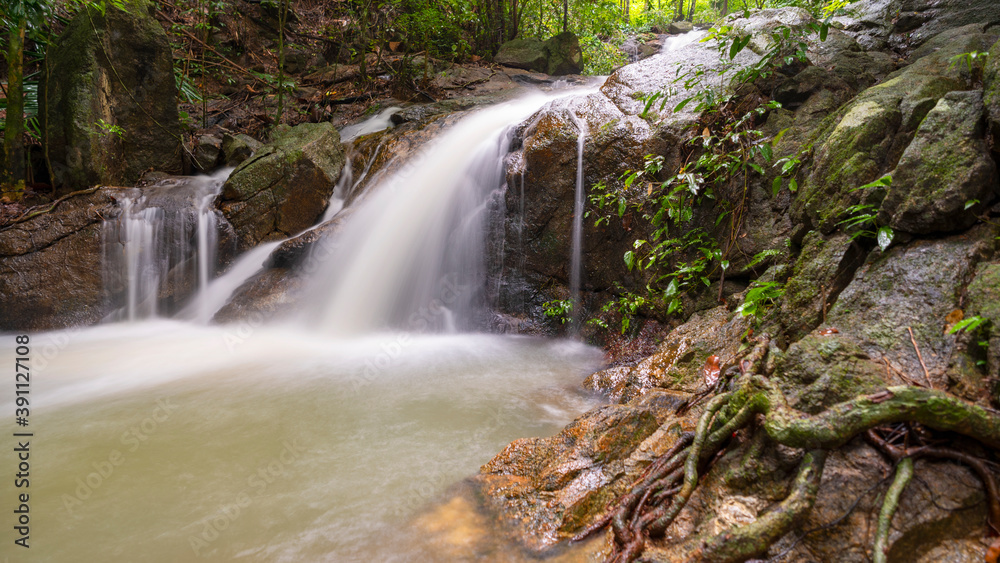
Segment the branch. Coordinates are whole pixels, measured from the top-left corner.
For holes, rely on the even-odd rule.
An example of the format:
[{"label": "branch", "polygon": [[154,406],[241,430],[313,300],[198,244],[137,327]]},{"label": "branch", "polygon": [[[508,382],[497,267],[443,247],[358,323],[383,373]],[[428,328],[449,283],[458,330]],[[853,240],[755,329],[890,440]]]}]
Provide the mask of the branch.
[{"label": "branch", "polygon": [[895,477],[883,501],[878,520],[878,525],[874,543],[873,563],[886,563],[889,546],[888,540],[892,518],[898,506],[900,497],[913,476],[913,457],[904,457],[897,466]]}]

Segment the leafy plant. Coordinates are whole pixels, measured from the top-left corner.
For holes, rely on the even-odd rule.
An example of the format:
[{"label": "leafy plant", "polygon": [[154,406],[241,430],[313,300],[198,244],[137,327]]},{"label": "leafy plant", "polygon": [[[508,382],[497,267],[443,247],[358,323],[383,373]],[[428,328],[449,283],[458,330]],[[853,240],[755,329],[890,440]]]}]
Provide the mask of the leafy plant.
[{"label": "leafy plant", "polygon": [[[837,223],[846,231],[850,233],[850,239],[854,240],[861,237],[874,238],[883,252],[892,244],[895,234],[892,228],[888,226],[878,227],[876,222],[878,209],[874,204],[857,204],[847,208],[845,212],[848,217]],[[891,185],[891,175],[886,175],[872,182],[852,189],[852,191],[887,188]]]},{"label": "leafy plant", "polygon": [[751,288],[747,293],[743,303],[737,308],[737,312],[746,317],[750,316],[758,318],[762,318],[779,299],[784,295],[785,289],[784,284],[776,282],[754,282]]},{"label": "leafy plant", "polygon": [[558,319],[562,325],[572,321],[571,312],[572,314],[573,304],[571,300],[551,300],[543,304],[543,306],[546,317]]}]

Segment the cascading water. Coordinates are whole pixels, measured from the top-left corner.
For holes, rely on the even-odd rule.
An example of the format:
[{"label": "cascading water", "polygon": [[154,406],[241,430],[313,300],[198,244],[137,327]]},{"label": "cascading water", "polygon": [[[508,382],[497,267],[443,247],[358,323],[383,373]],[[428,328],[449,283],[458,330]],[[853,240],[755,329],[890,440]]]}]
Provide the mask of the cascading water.
[{"label": "cascading water", "polygon": [[[463,295],[450,299],[442,287],[460,294],[476,282],[483,214],[501,194],[508,128],[545,104],[547,98],[536,97],[471,114],[361,198],[338,240],[340,249],[314,274],[318,301],[304,301],[327,332],[356,335],[336,338],[303,325],[263,325],[251,319],[234,325],[203,325],[152,317],[166,313],[158,294],[181,277],[203,284],[211,269],[207,192],[189,194],[184,213],[176,214],[187,182],[179,180],[124,197],[122,214],[105,225],[109,278],[123,287],[123,318],[137,321],[32,335],[32,430],[45,440],[32,456],[32,554],[46,561],[302,561],[412,560],[408,544],[388,548],[412,514],[518,437],[552,434],[593,402],[575,391],[581,377],[600,366],[601,353],[580,343],[470,334],[437,335],[375,331],[418,316],[416,326],[463,327]],[[209,318],[240,283],[255,273],[277,242],[252,250],[201,291],[184,313],[191,320]],[[14,339],[0,338],[0,363],[14,365]],[[14,399],[7,386],[0,393],[0,409],[13,413]],[[14,498],[13,479],[0,482],[0,498]],[[421,561],[449,560],[432,549]]]},{"label": "cascading water", "polygon": [[[316,313],[310,315],[324,331],[339,335],[362,334],[392,326],[410,328],[442,327],[448,314],[454,315],[462,329],[466,327],[483,282],[482,254],[484,210],[490,199],[504,183],[504,158],[508,152],[512,128],[554,98],[536,95],[473,113],[432,143],[417,158],[386,179],[361,204],[339,238],[340,244],[323,269],[308,301],[318,304]],[[564,92],[561,97],[575,95]]]},{"label": "cascading water", "polygon": [[570,326],[579,327],[579,316],[581,307],[580,298],[582,263],[583,220],[585,197],[583,166],[583,158],[587,132],[587,123],[570,110],[569,115],[579,131],[578,137],[576,179],[574,201],[574,206],[571,259],[570,266],[570,289],[572,308],[571,314],[573,321]]},{"label": "cascading water", "polygon": [[664,42],[660,52],[662,53],[679,50],[695,42],[699,41],[707,35],[707,32],[702,30],[693,30],[688,32],[667,38]]},{"label": "cascading water", "polygon": [[[163,312],[161,294],[166,284],[178,289],[192,284],[197,290],[206,288],[215,268],[215,253],[218,246],[217,219],[212,204],[232,170],[227,168],[208,176],[167,178],[141,190],[129,190],[121,200],[121,213],[117,218],[105,220],[102,226],[105,254],[103,275],[106,288],[124,288],[123,295],[118,298],[120,307],[111,319],[133,321],[155,317]],[[167,303],[167,313],[172,313],[176,303]]]}]

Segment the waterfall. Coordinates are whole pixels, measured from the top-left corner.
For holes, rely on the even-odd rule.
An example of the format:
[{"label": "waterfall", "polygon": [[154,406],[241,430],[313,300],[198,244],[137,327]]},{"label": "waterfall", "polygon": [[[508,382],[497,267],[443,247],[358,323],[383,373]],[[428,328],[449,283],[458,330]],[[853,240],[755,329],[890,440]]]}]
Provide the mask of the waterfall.
[{"label": "waterfall", "polygon": [[670,51],[678,50],[684,47],[700,40],[707,35],[707,32],[702,30],[694,30],[667,38],[663,43],[660,54]]},{"label": "waterfall", "polygon": [[[105,220],[101,227],[105,249],[103,269],[105,284],[117,297],[119,308],[109,319],[135,321],[172,312],[186,287],[206,288],[215,270],[215,253],[218,246],[217,220],[213,202],[233,169],[226,168],[212,175],[192,177],[169,177],[141,190],[128,190],[128,195],[120,198],[122,212],[117,218]],[[170,293],[170,301],[164,302],[164,292]]]},{"label": "waterfall", "polygon": [[582,261],[583,218],[585,197],[583,167],[583,158],[585,143],[588,131],[586,122],[578,117],[574,112],[568,111],[571,119],[578,129],[577,154],[577,162],[572,233],[572,243],[570,267],[570,289],[572,308],[572,327],[578,331],[578,321],[581,307],[580,296]]},{"label": "waterfall", "polygon": [[306,302],[317,304],[306,316],[326,332],[341,335],[360,334],[393,326],[413,329],[444,328],[453,321],[457,329],[466,328],[483,285],[483,247],[485,211],[490,201],[497,199],[505,184],[504,158],[508,152],[514,127],[554,98],[581,95],[579,90],[552,96],[534,95],[472,113],[427,146],[421,153],[380,182],[373,193],[364,198],[339,237],[340,244],[321,268]]}]

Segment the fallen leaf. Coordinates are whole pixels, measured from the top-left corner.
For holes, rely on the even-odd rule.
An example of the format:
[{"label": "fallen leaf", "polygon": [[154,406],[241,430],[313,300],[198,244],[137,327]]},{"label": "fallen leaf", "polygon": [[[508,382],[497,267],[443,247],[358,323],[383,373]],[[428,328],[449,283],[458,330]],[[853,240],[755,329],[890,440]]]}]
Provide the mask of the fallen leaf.
[{"label": "fallen leaf", "polygon": [[702,135],[704,140],[707,141],[711,138],[711,134],[709,128],[706,127],[703,131]]},{"label": "fallen leaf", "polygon": [[946,325],[944,329],[944,333],[947,334],[952,328],[956,324],[964,319],[964,311],[961,309],[954,309],[947,315],[945,319]]},{"label": "fallen leaf", "polygon": [[1000,560],[1000,538],[997,538],[986,551],[985,563],[998,563]]},{"label": "fallen leaf", "polygon": [[718,382],[721,374],[720,360],[717,355],[712,355],[707,359],[703,369],[703,379],[705,384],[708,389],[713,389]]},{"label": "fallen leaf", "polygon": [[831,327],[829,328],[823,329],[818,332],[819,337],[820,336],[828,336],[834,334],[839,334],[839,330],[837,328]]}]

